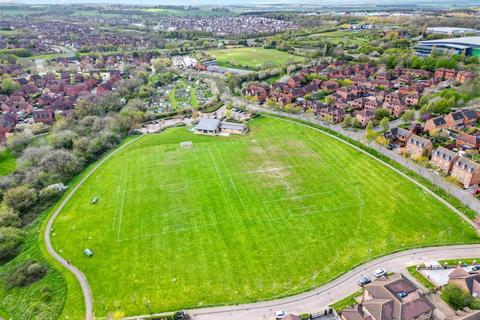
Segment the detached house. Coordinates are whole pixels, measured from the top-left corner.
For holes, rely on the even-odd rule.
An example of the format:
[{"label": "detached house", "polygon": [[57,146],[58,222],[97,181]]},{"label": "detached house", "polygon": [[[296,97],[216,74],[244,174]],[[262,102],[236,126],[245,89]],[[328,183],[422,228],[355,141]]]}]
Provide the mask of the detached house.
[{"label": "detached house", "polygon": [[480,183],[480,165],[472,160],[462,157],[461,156],[454,164],[451,172],[451,176],[455,177],[459,182],[463,184],[465,188],[475,185]]},{"label": "detached house", "polygon": [[383,276],[371,283],[364,286],[364,291],[362,303],[341,310],[340,314],[341,320],[428,320],[432,318],[434,307],[423,295],[414,284],[401,274],[396,274],[387,278]]},{"label": "detached house", "polygon": [[454,152],[443,147],[439,147],[433,152],[432,157],[430,162],[437,167],[442,171],[447,174],[450,173],[455,162],[458,158],[458,155]]},{"label": "detached house", "polygon": [[427,120],[425,123],[425,128],[431,135],[434,131],[438,130],[441,130],[446,129],[448,125],[444,118],[445,117],[440,116],[438,117],[432,118]]},{"label": "detached house", "polygon": [[473,296],[476,297],[480,296],[480,272],[469,272],[465,271],[462,267],[458,267],[450,273],[449,276],[448,284],[454,285],[461,288]]},{"label": "detached house", "polygon": [[412,135],[408,141],[407,142],[406,147],[406,151],[413,157],[418,157],[427,156],[427,157],[431,154],[433,146],[431,141],[428,139],[421,137],[417,135]]}]

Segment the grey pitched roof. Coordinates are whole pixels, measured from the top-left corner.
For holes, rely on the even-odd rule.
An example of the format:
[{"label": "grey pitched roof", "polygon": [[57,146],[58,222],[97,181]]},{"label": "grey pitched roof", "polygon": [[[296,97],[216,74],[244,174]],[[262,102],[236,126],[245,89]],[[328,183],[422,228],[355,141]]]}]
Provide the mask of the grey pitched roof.
[{"label": "grey pitched roof", "polygon": [[220,128],[223,129],[237,130],[242,131],[246,128],[245,127],[243,124],[239,123],[225,122],[221,122],[220,124]]},{"label": "grey pitched roof", "polygon": [[454,152],[450,150],[440,146],[435,150],[434,155],[437,156],[441,157],[449,161],[454,159],[455,158],[457,154]]},{"label": "grey pitched roof", "polygon": [[456,166],[461,167],[470,171],[471,173],[479,168],[480,168],[480,165],[477,163],[467,158],[463,157],[462,156],[455,164]]},{"label": "grey pitched roof", "polygon": [[220,120],[216,119],[202,118],[199,122],[196,128],[197,130],[201,130],[214,131],[220,126]]}]

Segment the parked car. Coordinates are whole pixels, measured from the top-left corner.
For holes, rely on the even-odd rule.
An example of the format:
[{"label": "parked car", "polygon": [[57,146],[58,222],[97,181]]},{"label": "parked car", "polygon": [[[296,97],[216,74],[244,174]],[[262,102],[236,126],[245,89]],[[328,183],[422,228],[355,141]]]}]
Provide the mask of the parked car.
[{"label": "parked car", "polygon": [[480,265],[476,265],[478,266],[473,266],[472,269],[474,271],[480,271]]},{"label": "parked car", "polygon": [[279,310],[281,311],[276,311],[275,314],[275,318],[276,320],[280,320],[284,319],[287,315],[287,312],[284,310]]},{"label": "parked car", "polygon": [[383,268],[378,268],[380,269],[376,269],[374,272],[374,276],[377,278],[382,277],[380,276],[386,275],[386,270]]},{"label": "parked car", "polygon": [[362,287],[367,284],[371,282],[371,280],[367,277],[363,277],[359,279],[358,284],[361,288]]}]

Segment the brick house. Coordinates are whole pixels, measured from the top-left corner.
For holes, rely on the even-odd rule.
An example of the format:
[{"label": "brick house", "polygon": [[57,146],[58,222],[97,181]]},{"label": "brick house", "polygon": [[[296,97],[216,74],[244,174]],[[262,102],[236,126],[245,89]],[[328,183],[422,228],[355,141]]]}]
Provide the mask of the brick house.
[{"label": "brick house", "polygon": [[397,118],[399,117],[406,111],[407,107],[406,105],[395,101],[394,102],[388,103],[384,103],[383,107],[389,110],[390,114]]},{"label": "brick house", "polygon": [[475,297],[480,296],[480,273],[477,271],[467,272],[461,267],[456,267],[449,275],[448,284],[454,285],[461,288],[470,294]]},{"label": "brick house", "polygon": [[454,152],[445,148],[440,146],[432,153],[432,157],[430,161],[431,163],[437,167],[442,171],[447,174],[452,170],[453,165],[458,158],[458,155]]},{"label": "brick house", "polygon": [[49,124],[49,125],[53,123],[55,118],[55,115],[52,109],[41,109],[33,111],[33,119],[35,123],[42,123]]},{"label": "brick house", "polygon": [[342,320],[419,320],[427,320],[432,319],[434,308],[433,304],[426,299],[423,294],[414,284],[401,274],[395,274],[389,277],[383,276],[372,282],[364,286],[364,291],[361,303],[346,308],[340,311],[340,316]]},{"label": "brick house", "polygon": [[343,121],[345,116],[345,111],[341,109],[334,107],[330,106],[326,106],[324,107],[319,109],[319,114],[322,118],[331,120],[334,123],[338,123]]},{"label": "brick house", "polygon": [[457,112],[452,112],[447,115],[444,117],[446,122],[447,122],[447,127],[451,130],[457,131],[464,128],[465,126],[464,119],[464,115],[462,111],[455,111]]},{"label": "brick house", "polygon": [[464,71],[459,71],[456,76],[456,81],[463,84],[464,83],[472,80],[476,77],[475,76],[472,72]]},{"label": "brick house", "polygon": [[15,113],[7,113],[0,117],[0,144],[6,143],[5,142],[7,133],[8,133],[15,128],[17,120],[17,117]]},{"label": "brick house", "polygon": [[295,76],[295,77],[290,78],[287,83],[290,88],[295,88],[301,86],[302,81],[304,78],[299,76]]},{"label": "brick house", "polygon": [[267,97],[267,91],[264,87],[260,86],[249,86],[246,90],[246,94],[257,98],[258,100],[258,101],[262,102],[266,101]]},{"label": "brick house", "polygon": [[433,146],[431,141],[428,139],[419,136],[414,134],[408,140],[406,146],[406,151],[413,157],[420,157],[424,156],[428,157],[431,154]]},{"label": "brick house", "polygon": [[367,126],[369,122],[371,122],[374,120],[375,114],[373,111],[365,109],[364,109],[360,111],[357,111],[354,113],[355,117],[360,123],[363,127]]},{"label": "brick house", "polygon": [[434,74],[434,79],[439,81],[444,80],[453,80],[455,79],[457,74],[456,70],[451,69],[439,68],[441,69],[437,69]]},{"label": "brick house", "polygon": [[458,181],[462,184],[467,188],[473,185],[480,183],[480,165],[473,161],[466,158],[462,157],[456,160],[452,168],[451,175],[452,176],[458,179]]},{"label": "brick house", "polygon": [[471,148],[478,149],[480,146],[480,136],[477,136],[469,134],[465,132],[460,132],[457,137],[455,143],[456,148],[461,148],[466,149]]},{"label": "brick house", "polygon": [[448,125],[443,116],[439,116],[439,117],[432,118],[427,120],[425,123],[425,128],[431,135],[434,131],[439,130],[439,131],[442,130],[447,129]]}]

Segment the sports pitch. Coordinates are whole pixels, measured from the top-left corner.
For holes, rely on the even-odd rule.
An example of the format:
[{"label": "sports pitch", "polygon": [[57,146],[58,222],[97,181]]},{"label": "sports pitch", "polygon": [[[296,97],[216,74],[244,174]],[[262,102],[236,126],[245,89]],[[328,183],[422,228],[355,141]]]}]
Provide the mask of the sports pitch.
[{"label": "sports pitch", "polygon": [[292,63],[301,62],[305,60],[304,58],[290,53],[274,49],[256,48],[229,48],[231,49],[211,50],[206,51],[206,53],[215,57],[218,65],[228,67],[244,67],[257,70],[263,67],[266,63],[270,63],[273,66],[277,66]]},{"label": "sports pitch", "polygon": [[[95,314],[100,317],[118,309],[130,315],[275,298],[304,291],[328,281],[368,258],[419,245],[478,242],[477,234],[451,211],[417,187],[391,170],[363,154],[310,128],[270,118],[259,118],[250,123],[251,130],[246,136],[212,137],[194,135],[185,128],[170,129],[161,134],[145,136],[114,156],[86,181],[63,210],[54,226],[53,237],[55,249],[85,273],[93,292]],[[89,259],[82,253],[85,248],[91,248],[96,254]],[[193,148],[180,148],[182,141],[193,141]],[[90,203],[95,196],[99,199],[97,204]]]}]

